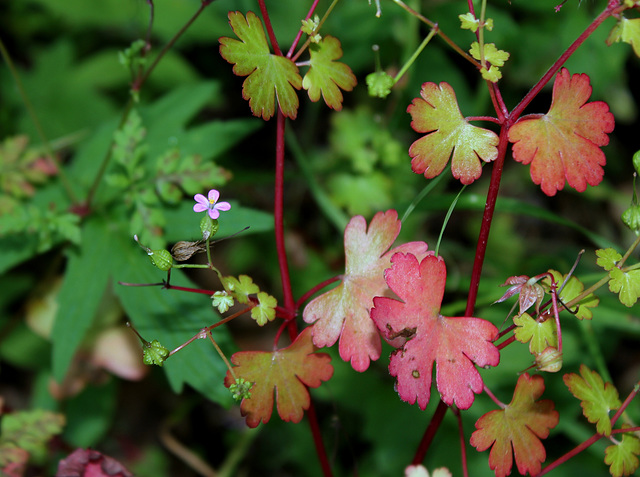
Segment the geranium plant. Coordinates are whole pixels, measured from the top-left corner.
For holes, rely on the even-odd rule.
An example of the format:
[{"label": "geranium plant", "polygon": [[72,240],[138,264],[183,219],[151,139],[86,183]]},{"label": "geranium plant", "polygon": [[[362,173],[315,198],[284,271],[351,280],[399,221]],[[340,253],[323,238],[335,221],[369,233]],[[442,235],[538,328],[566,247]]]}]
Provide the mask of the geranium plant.
[{"label": "geranium plant", "polygon": [[[480,463],[486,474],[542,475],[557,468],[589,468],[585,451],[601,440],[609,445],[596,451],[602,469],[615,477],[634,474],[640,464],[639,379],[609,369],[618,330],[631,331],[637,345],[637,302],[640,295],[640,212],[633,178],[631,206],[602,228],[627,226],[614,240],[573,221],[569,209],[589,197],[617,193],[606,181],[621,106],[602,100],[593,82],[601,66],[581,72],[575,58],[608,28],[607,47],[627,49],[637,63],[640,40],[640,1],[610,0],[594,9],[579,2],[532,6],[580,24],[580,31],[555,58],[523,52],[508,29],[518,29],[519,14],[481,0],[420,9],[419,2],[351,6],[338,2],[297,2],[291,12],[265,0],[256,0],[254,12],[205,0],[153,60],[155,14],[164,7],[148,0],[149,22],[145,37],[118,55],[130,78],[130,99],[120,119],[76,150],[67,165],[41,130],[42,149],[30,149],[24,135],[6,139],[0,148],[7,179],[0,178],[0,238],[12,251],[22,236],[24,252],[12,252],[0,263],[5,271],[47,251],[57,255],[65,270],[54,293],[59,306],[40,332],[50,345],[52,387],[60,413],[91,382],[77,377],[82,364],[142,379],[148,370],[93,352],[116,329],[135,339],[137,348],[120,335],[108,343],[121,354],[132,353],[145,365],[161,367],[176,393],[189,386],[222,408],[238,409],[240,424],[266,431],[280,419],[288,429],[306,419],[309,430],[262,446],[285,454],[298,443],[314,450],[316,460],[300,459],[295,475],[338,475],[370,457],[363,470],[410,476],[471,474]],[[216,57],[216,75],[236,87],[236,101],[220,94],[221,82],[180,90],[154,101],[147,97],[148,82],[176,41],[205,19],[208,11],[225,14],[224,31],[208,51]],[[61,414],[46,414],[56,429],[39,430],[40,420],[27,426],[39,445],[30,447],[15,428],[0,438],[0,469],[18,477],[65,422]],[[399,60],[376,44],[368,67],[356,66],[376,35],[344,31],[353,10],[383,38],[392,29],[385,16],[411,28],[418,41],[404,43],[404,65],[381,66]],[[60,462],[57,475],[133,475],[125,466],[98,451],[78,449]],[[231,475],[239,459],[208,464],[164,432],[165,445],[204,475]],[[250,118],[192,123],[213,96]],[[614,151],[617,167],[640,174],[638,143]],[[554,247],[566,223],[588,241],[556,251]],[[508,212],[523,220],[545,221],[533,238],[508,222]],[[96,444],[71,432],[66,438],[77,448]],[[508,196],[524,189],[546,207]],[[22,82],[2,42],[2,53],[22,92]],[[235,439],[240,454],[249,448],[247,433]],[[452,62],[451,74],[438,74],[437,61]],[[107,303],[118,303],[111,321],[91,318],[110,314]],[[523,75],[516,64],[527,61],[534,65]],[[260,345],[246,345],[250,328]],[[359,422],[342,428],[347,413]],[[474,78],[479,90],[470,95],[469,78]],[[526,78],[526,92],[511,85]],[[548,438],[563,444],[550,449]]]}]

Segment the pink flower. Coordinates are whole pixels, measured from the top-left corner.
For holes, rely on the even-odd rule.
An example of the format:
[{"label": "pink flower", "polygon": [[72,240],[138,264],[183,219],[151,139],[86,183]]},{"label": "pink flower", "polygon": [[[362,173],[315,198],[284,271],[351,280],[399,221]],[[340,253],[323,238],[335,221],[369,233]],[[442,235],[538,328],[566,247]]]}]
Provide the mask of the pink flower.
[{"label": "pink flower", "polygon": [[231,206],[228,202],[217,202],[219,198],[220,194],[217,190],[211,189],[208,193],[208,198],[201,194],[197,194],[193,197],[196,202],[193,208],[194,212],[200,212],[207,211],[211,219],[216,219],[220,216],[220,211],[226,211],[230,210]]}]

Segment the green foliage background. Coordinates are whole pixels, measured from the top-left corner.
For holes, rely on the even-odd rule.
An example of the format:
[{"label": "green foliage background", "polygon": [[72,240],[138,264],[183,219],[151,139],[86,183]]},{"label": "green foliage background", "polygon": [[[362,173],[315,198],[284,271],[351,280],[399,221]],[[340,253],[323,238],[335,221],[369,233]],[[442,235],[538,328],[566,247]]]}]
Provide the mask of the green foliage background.
[{"label": "green foliage background", "polygon": [[[241,83],[218,53],[218,37],[230,35],[227,11],[259,11],[254,1],[219,0],[211,4],[161,63],[141,92],[139,110],[144,132],[140,189],[101,183],[91,215],[80,222],[65,214],[70,204],[57,180],[51,180],[0,218],[0,394],[11,409],[53,409],[68,417],[62,439],[72,446],[91,446],[116,456],[143,476],[188,475],[192,472],[157,443],[167,428],[214,467],[235,450],[239,451],[238,475],[320,475],[307,425],[282,424],[277,417],[257,431],[247,432],[222,383],[225,367],[208,343],[196,342],[167,362],[164,373],[155,369],[139,382],[128,382],[94,368],[79,372],[100,332],[131,319],[143,336],[174,348],[217,319],[207,297],[151,288],[122,287],[116,282],[155,283],[165,275],[153,267],[131,237],[137,232],[143,243],[155,247],[198,238],[198,217],[191,212],[191,195],[209,190],[209,185],[168,199],[153,190],[161,156],[172,150],[182,159],[194,156],[220,172],[215,185],[234,206],[221,223],[220,236],[227,236],[250,224],[250,230],[213,248],[224,273],[251,275],[262,288],[279,297],[279,277],[272,231],[274,124],[255,120],[241,94]],[[343,270],[342,231],[350,216],[395,208],[402,214],[427,183],[411,172],[407,149],[414,139],[405,109],[425,81],[451,83],[465,116],[491,114],[489,94],[479,76],[441,43],[432,42],[387,101],[369,98],[363,78],[374,69],[373,43],[380,45],[382,67],[396,72],[428,32],[391,2],[384,3],[380,20],[365,0],[341,1],[322,31],[340,38],[346,62],[360,83],[346,98],[344,111],[338,113],[303,99],[299,120],[289,124],[285,200],[287,235],[295,296]],[[566,273],[582,248],[587,250],[576,275],[589,284],[602,276],[595,266],[595,248],[611,246],[623,251],[633,238],[618,219],[631,200],[631,154],[640,147],[637,140],[640,63],[626,44],[603,44],[612,23],[604,25],[567,63],[570,73],[588,73],[594,89],[592,99],[607,101],[617,120],[603,184],[580,195],[568,190],[548,199],[530,180],[528,168],[508,161],[493,226],[477,314],[501,326],[511,303],[488,307],[505,291],[497,287],[510,275],[536,275],[552,267]],[[59,149],[76,195],[85,197],[107,151],[128,96],[128,73],[118,62],[118,52],[145,35],[149,9],[143,0],[104,0],[97,5],[77,0],[27,0],[0,4],[0,35],[12,57],[46,135]],[[423,412],[398,400],[388,373],[387,349],[367,373],[357,374],[332,351],[335,377],[314,392],[329,452],[338,475],[398,475],[411,457],[437,401]],[[513,107],[605,4],[601,1],[569,2],[556,14],[553,1],[523,2],[490,2],[488,14],[497,25],[488,38],[511,53],[501,86],[507,105]],[[640,325],[637,308],[623,308],[614,296],[603,292],[592,323],[566,320],[564,371],[576,371],[581,362],[601,372],[608,368],[623,397],[637,378]],[[445,315],[462,314],[488,180],[487,174],[464,193],[446,230],[440,251],[449,265]],[[554,399],[562,419],[545,445],[550,461],[593,433],[560,379],[547,378],[544,398]],[[433,248],[459,184],[446,177],[406,220],[400,240],[424,240]],[[6,66],[0,69],[0,139],[24,133],[37,149],[39,137]],[[200,6],[197,0],[156,1],[152,58]],[[531,364],[525,345],[506,348],[499,368],[483,374],[492,390],[508,403],[519,371]],[[460,30],[457,15],[466,11],[466,1],[407,2],[433,20],[459,45],[471,44],[470,33]],[[455,421],[449,412],[425,464],[430,468],[448,465],[455,476],[461,473]],[[271,347],[272,333],[244,323],[214,333],[224,352]],[[307,1],[266,2],[281,46],[287,48],[308,8]],[[603,475],[603,444],[598,444],[550,475]],[[61,278],[60,290],[45,310],[56,318],[48,334],[37,335],[24,319]],[[79,393],[60,400],[52,396],[51,381],[60,382],[72,375],[85,385]],[[218,287],[208,275],[172,273],[172,283],[186,286]],[[468,436],[476,419],[493,405],[482,395],[464,417]],[[486,463],[488,455],[468,451],[473,475],[493,475]],[[550,96],[547,90],[528,111],[546,113]],[[51,469],[59,453],[37,464]],[[638,403],[628,409],[632,419],[640,419]]]}]

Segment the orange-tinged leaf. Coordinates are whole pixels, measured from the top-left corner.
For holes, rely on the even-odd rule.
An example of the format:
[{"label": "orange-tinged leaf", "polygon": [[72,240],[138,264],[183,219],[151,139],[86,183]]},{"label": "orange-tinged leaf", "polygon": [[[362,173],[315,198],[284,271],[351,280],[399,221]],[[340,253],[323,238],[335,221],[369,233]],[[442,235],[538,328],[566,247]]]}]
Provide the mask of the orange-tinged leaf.
[{"label": "orange-tinged leaf", "polygon": [[314,102],[318,101],[321,93],[328,107],[338,111],[342,109],[343,96],[340,90],[351,91],[358,81],[348,66],[335,60],[341,58],[343,54],[339,40],[331,36],[326,36],[316,45],[310,45],[310,69],[303,78],[302,87],[308,91],[310,99]]},{"label": "orange-tinged leaf", "polygon": [[332,346],[340,337],[339,350],[342,359],[350,362],[354,369],[361,372],[367,370],[371,361],[380,358],[381,344],[378,331],[369,314],[375,296],[382,296],[388,288],[384,278],[384,270],[389,267],[392,255],[397,252],[410,252],[423,258],[427,252],[427,244],[423,242],[413,242],[404,244],[389,250],[399,233],[401,224],[394,209],[383,213],[379,212],[373,218],[368,229],[364,217],[358,216],[352,218],[346,228],[344,236],[345,252],[345,273],[341,284],[311,301],[304,309],[303,318],[308,323],[316,323],[313,328],[313,343],[319,347]]},{"label": "orange-tinged leaf", "polygon": [[602,166],[606,164],[606,159],[600,147],[609,144],[608,134],[614,130],[614,118],[605,102],[599,101],[587,103],[592,91],[588,76],[584,74],[572,74],[564,67],[558,74],[554,83],[551,108],[547,114],[536,117],[523,118],[508,130],[508,140],[513,143],[513,156],[515,160],[524,164],[531,164],[530,174],[534,183],[539,184],[546,195],[551,196],[563,188],[566,180],[570,186],[580,192],[585,191],[587,185],[595,186],[601,182],[604,172]]},{"label": "orange-tinged leaf", "polygon": [[[302,331],[293,343],[286,348],[271,352],[255,351],[239,352],[234,354],[231,359],[236,377],[252,382],[251,397],[243,399],[240,408],[248,426],[254,428],[261,422],[266,423],[271,419],[275,393],[278,412],[283,421],[298,423],[303,418],[303,411],[309,408],[310,402],[308,387],[314,388],[331,378],[333,371],[330,356],[324,353],[316,353],[311,338],[311,326]],[[229,387],[237,381],[228,370],[225,380],[225,386]]]},{"label": "orange-tinged leaf", "polygon": [[412,159],[412,169],[415,173],[422,174],[427,178],[434,178],[443,171],[450,158],[452,162],[452,174],[464,184],[470,184],[481,176],[481,159],[486,162],[494,161],[497,157],[498,136],[494,132],[469,124],[461,114],[453,88],[446,81],[439,84],[428,82],[422,85],[421,98],[415,98],[406,110],[412,117],[411,127],[416,131],[427,134],[413,143],[408,151]]},{"label": "orange-tinged leaf", "polygon": [[511,403],[503,409],[491,411],[483,415],[475,424],[477,430],[472,434],[470,442],[478,451],[483,451],[491,447],[489,462],[491,469],[495,470],[496,477],[504,477],[511,473],[514,455],[519,473],[534,475],[541,471],[541,464],[546,458],[546,452],[540,440],[547,437],[550,429],[557,425],[559,417],[552,401],[548,400],[537,401],[544,391],[544,382],[541,376],[524,373],[518,379]]},{"label": "orange-tinged leaf", "polygon": [[449,405],[454,404],[461,409],[468,409],[474,401],[474,394],[483,391],[483,381],[474,363],[481,367],[498,365],[500,357],[499,351],[492,342],[499,332],[494,325],[483,319],[471,317],[450,318],[441,315],[440,310],[446,279],[446,267],[441,257],[429,254],[420,263],[414,255],[397,253],[392,258],[392,267],[385,271],[385,278],[390,288],[401,300],[385,297],[375,297],[371,317],[387,340],[400,347],[391,355],[389,367],[390,374],[397,377],[397,390],[401,399],[412,404],[417,401],[420,408],[424,410],[429,402],[434,361],[436,366],[436,384],[443,401]]},{"label": "orange-tinged leaf", "polygon": [[295,89],[300,89],[302,82],[297,66],[289,59],[282,56],[271,54],[261,21],[253,12],[247,12],[246,20],[241,12],[229,12],[229,22],[234,32],[241,41],[225,37],[220,38],[220,54],[228,62],[234,64],[233,71],[237,76],[248,76],[243,83],[243,98],[248,101],[254,115],[267,120],[275,114],[275,98],[284,115],[292,119],[296,119],[299,102]]}]

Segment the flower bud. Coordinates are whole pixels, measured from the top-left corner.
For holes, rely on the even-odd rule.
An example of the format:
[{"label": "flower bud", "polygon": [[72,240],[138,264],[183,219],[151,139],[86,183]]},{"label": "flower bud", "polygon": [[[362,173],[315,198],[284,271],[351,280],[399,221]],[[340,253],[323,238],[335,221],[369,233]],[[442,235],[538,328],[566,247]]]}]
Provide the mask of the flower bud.
[{"label": "flower bud", "polygon": [[219,226],[217,219],[211,219],[206,213],[200,223],[200,227],[202,234],[204,240],[210,239],[212,237],[217,233]]}]

